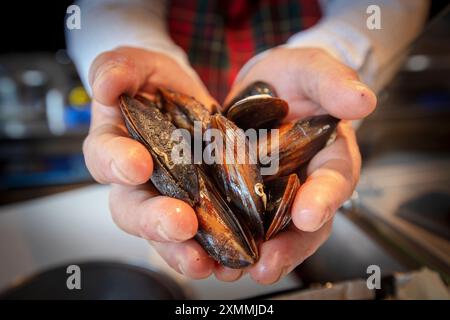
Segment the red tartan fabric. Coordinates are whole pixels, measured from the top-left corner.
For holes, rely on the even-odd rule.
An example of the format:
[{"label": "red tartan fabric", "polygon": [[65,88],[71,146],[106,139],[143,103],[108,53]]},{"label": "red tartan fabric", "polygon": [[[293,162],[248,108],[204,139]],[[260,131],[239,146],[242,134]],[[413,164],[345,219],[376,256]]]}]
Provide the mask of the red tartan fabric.
[{"label": "red tartan fabric", "polygon": [[173,0],[169,2],[168,17],[169,28],[172,39],[186,51],[191,64],[214,97],[222,102],[238,72],[245,63],[256,54],[272,47],[285,43],[291,35],[314,25],[321,17],[320,7],[317,0],[208,0]]}]

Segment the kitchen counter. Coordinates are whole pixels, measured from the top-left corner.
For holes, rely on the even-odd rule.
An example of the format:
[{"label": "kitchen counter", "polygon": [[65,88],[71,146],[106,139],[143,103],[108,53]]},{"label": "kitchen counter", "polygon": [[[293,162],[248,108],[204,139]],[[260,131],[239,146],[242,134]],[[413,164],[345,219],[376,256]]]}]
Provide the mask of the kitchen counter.
[{"label": "kitchen counter", "polygon": [[56,265],[67,264],[93,260],[112,260],[132,263],[162,271],[177,281],[193,297],[201,299],[230,299],[245,298],[298,287],[300,283],[293,273],[275,285],[264,286],[254,283],[248,276],[234,283],[224,283],[216,280],[213,276],[205,280],[190,280],[171,270],[145,240],[126,234],[115,225],[110,216],[108,206],[109,186],[94,185],[17,204],[0,207],[0,290],[20,281],[25,277]]}]

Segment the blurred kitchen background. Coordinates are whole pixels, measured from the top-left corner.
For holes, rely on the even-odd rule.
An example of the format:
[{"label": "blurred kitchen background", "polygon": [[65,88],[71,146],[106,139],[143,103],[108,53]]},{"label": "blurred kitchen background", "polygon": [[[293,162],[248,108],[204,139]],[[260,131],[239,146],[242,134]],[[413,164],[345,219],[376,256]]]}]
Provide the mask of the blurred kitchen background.
[{"label": "blurred kitchen background", "polygon": [[20,1],[8,10],[2,10],[1,28],[2,32],[2,42],[0,54],[0,168],[1,172],[0,187],[2,191],[1,204],[33,198],[44,194],[62,191],[80,184],[91,182],[80,151],[81,143],[88,129],[90,116],[89,99],[65,50],[64,23],[66,8],[72,1],[56,1],[44,8],[40,2],[25,5]]},{"label": "blurred kitchen background", "polygon": [[81,147],[89,126],[90,101],[65,50],[64,31],[65,10],[72,1],[58,0],[47,6],[45,16],[35,13],[42,9],[38,2],[27,3],[25,7],[19,2],[1,13],[2,44],[0,50],[0,291],[28,282],[35,275],[56,266],[92,261],[117,261],[129,266],[137,266],[165,273],[181,286],[186,296],[200,298],[242,298],[272,294],[276,292],[320,285],[330,286],[334,283],[367,277],[366,267],[373,264],[380,265],[384,277],[425,267],[438,272],[445,284],[450,284],[450,10],[446,1],[433,1],[428,26],[410,49],[401,70],[389,86],[380,93],[378,109],[359,128],[358,137],[364,161],[360,183],[353,197],[336,216],[332,236],[318,252],[282,281],[272,286],[259,286],[247,278],[231,284],[214,280],[190,281],[172,273],[143,240],[126,235],[113,224],[108,211],[108,187],[94,184],[84,164]]}]

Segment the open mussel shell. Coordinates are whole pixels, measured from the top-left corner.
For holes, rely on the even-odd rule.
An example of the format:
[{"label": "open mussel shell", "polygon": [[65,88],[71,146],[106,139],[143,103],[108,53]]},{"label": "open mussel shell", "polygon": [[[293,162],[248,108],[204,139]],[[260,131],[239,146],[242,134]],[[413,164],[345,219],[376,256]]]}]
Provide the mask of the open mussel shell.
[{"label": "open mussel shell", "polygon": [[163,88],[159,88],[158,91],[157,98],[163,110],[169,115],[170,119],[176,127],[187,129],[193,134],[194,132],[194,122],[196,121],[200,123],[203,129],[206,129],[209,123],[210,114],[208,109],[193,97],[182,93]]},{"label": "open mussel shell", "polygon": [[269,240],[271,238],[288,225],[291,219],[291,208],[297,192],[300,186],[300,182],[298,176],[294,173],[288,176],[278,178],[266,183],[266,188],[268,195],[268,204],[265,218],[265,240]]},{"label": "open mussel shell", "polygon": [[325,146],[331,135],[335,130],[339,120],[329,115],[314,116],[295,122],[283,124],[279,128],[278,139],[272,139],[270,134],[263,137],[258,141],[259,148],[268,148],[270,156],[275,160],[272,161],[278,161],[279,170],[273,175],[264,177],[265,182],[276,178],[289,175],[297,170],[301,166],[307,162],[321,150]]},{"label": "open mussel shell", "polygon": [[210,142],[216,145],[219,159],[216,163],[211,165],[210,171],[214,177],[223,195],[226,195],[226,200],[231,203],[239,210],[241,219],[250,226],[255,237],[262,239],[264,232],[263,217],[266,206],[267,200],[262,179],[256,157],[256,150],[251,152],[249,142],[242,129],[239,129],[236,125],[226,118],[219,114],[216,114],[211,117],[211,128],[216,130],[220,136],[216,138],[221,140]]},{"label": "open mussel shell", "polygon": [[225,112],[226,111],[233,105],[237,102],[246,98],[250,96],[259,95],[267,95],[273,97],[277,97],[277,94],[275,89],[269,84],[263,81],[255,81],[250,84],[246,87],[224,107],[223,111]]},{"label": "open mussel shell", "polygon": [[252,95],[238,101],[229,108],[226,115],[228,119],[232,121],[239,127],[243,129],[254,128],[252,129],[266,128],[270,128],[272,127],[286,117],[288,113],[288,105],[286,101],[266,94],[261,94],[259,95]]},{"label": "open mussel shell", "polygon": [[[188,142],[183,139],[178,142],[173,141],[171,138],[173,132],[176,128],[157,107],[153,102],[147,99],[145,104],[138,100],[123,94],[120,98],[120,108],[127,128],[131,136],[136,140],[142,143],[152,155],[154,167],[151,180],[156,188],[164,195],[176,198],[188,202],[192,207],[198,200],[199,194],[197,174],[196,168],[191,163],[174,163],[171,158],[171,153],[176,143],[187,144]],[[189,146],[184,146],[186,151]]]},{"label": "open mussel shell", "polygon": [[287,102],[277,97],[277,93],[273,87],[267,83],[262,81],[258,81],[250,84],[237,95],[224,109],[224,114],[239,127],[243,129],[254,128],[252,129],[267,128],[271,128],[284,118],[285,118],[288,112],[288,106]]},{"label": "open mussel shell", "polygon": [[200,196],[200,200],[195,208],[199,225],[196,239],[208,253],[211,257],[225,266],[232,268],[242,268],[252,264],[258,259],[258,249],[250,231],[245,224],[241,224],[232,210],[216,188],[216,187],[207,175],[200,169],[198,173],[199,178]]}]

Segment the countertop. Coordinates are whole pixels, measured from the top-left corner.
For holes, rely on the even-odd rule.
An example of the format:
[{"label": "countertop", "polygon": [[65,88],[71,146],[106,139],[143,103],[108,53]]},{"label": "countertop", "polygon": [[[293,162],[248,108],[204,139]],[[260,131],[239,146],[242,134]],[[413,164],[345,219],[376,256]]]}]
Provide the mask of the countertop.
[{"label": "countertop", "polygon": [[275,285],[265,286],[256,284],[248,276],[234,283],[226,283],[216,280],[213,276],[204,280],[190,280],[171,270],[146,241],[125,233],[114,224],[109,213],[108,202],[109,186],[93,185],[86,187],[20,203],[0,207],[0,290],[20,281],[25,277],[53,266],[92,260],[112,260],[132,263],[162,271],[176,280],[193,297],[201,299],[232,299],[252,297],[299,286],[299,281],[293,273]]}]

